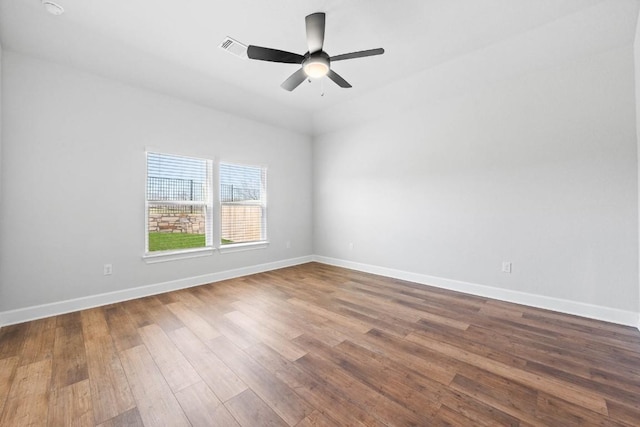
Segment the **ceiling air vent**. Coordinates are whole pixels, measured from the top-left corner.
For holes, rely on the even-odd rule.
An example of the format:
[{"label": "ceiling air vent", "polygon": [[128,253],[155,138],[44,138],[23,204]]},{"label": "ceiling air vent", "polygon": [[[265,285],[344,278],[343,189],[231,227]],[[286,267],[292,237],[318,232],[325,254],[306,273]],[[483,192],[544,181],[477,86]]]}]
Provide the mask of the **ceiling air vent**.
[{"label": "ceiling air vent", "polygon": [[239,57],[243,58],[247,58],[247,46],[227,36],[219,46],[221,48]]}]

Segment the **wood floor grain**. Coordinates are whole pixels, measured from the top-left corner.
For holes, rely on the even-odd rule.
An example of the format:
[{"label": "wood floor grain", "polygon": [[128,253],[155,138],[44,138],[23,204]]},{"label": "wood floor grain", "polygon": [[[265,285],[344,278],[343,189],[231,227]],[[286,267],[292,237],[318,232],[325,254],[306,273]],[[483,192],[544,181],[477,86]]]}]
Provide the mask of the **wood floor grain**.
[{"label": "wood floor grain", "polygon": [[640,333],[636,329],[425,286],[315,263],[302,265],[6,327],[0,329],[0,426],[21,426],[259,426],[640,426]]}]

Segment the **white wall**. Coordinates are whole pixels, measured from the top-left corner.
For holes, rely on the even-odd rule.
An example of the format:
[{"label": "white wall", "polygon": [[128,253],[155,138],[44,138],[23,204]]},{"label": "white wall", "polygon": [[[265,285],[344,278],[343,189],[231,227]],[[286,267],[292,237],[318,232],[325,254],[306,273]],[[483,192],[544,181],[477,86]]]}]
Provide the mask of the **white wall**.
[{"label": "white wall", "polygon": [[[640,310],[638,282],[638,194],[633,59],[633,47],[627,46],[473,90],[442,92],[443,97],[425,96],[419,78],[400,82],[412,97],[404,104],[401,98],[384,99],[393,105],[384,116],[315,138],[313,155],[315,207],[312,212],[311,138],[4,50],[1,54],[2,116],[0,162],[0,324],[3,312],[33,306],[302,257],[310,254],[476,284],[636,313]],[[142,260],[143,236],[144,146],[247,163],[266,163],[269,167],[269,231],[271,244],[268,249],[149,265]],[[514,262],[511,276],[499,272],[502,260]],[[102,276],[103,263],[113,263],[114,276]],[[312,251],[312,214],[315,246]]]},{"label": "white wall", "polygon": [[[634,95],[633,48],[629,45],[571,62],[552,66],[449,97],[432,98],[419,78],[405,80],[400,91],[410,96],[385,98],[384,102],[393,106],[384,116],[319,136],[314,144],[314,254],[355,265],[380,267],[402,272],[452,280],[616,310],[632,314],[638,312],[638,192]],[[501,261],[513,262],[513,274],[501,273]],[[338,122],[330,113],[324,120]],[[391,93],[383,87],[378,94]]]},{"label": "white wall", "polygon": [[[139,89],[66,67],[5,51],[3,59],[3,144],[2,171],[5,184],[2,196],[0,258],[2,262],[0,312],[204,275],[311,255],[311,141],[309,137]],[[215,156],[215,160],[268,165],[268,229],[270,246],[266,249],[211,256],[150,265],[143,262],[145,161],[144,152],[146,146],[192,155]],[[113,276],[103,276],[103,263],[113,263]]]},{"label": "white wall", "polygon": [[[636,29],[634,44],[635,76],[636,123],[637,142],[638,152],[638,190],[640,191],[640,15],[639,13]],[[639,297],[638,306],[638,311],[639,315],[637,328],[640,329],[640,299]],[[639,206],[639,212],[640,210],[640,192],[638,198]],[[640,288],[640,277],[638,282]],[[639,223],[640,221],[640,212],[639,213]],[[640,226],[639,231],[640,233]]]},{"label": "white wall", "polygon": [[[3,102],[2,91],[3,81],[2,77],[3,59],[3,53],[2,44],[0,40],[0,224],[2,223],[3,207],[3,199],[2,195],[3,191],[3,169],[2,171],[3,159],[2,139],[3,137],[2,124],[3,118],[2,114],[3,108]],[[3,298],[3,285],[0,281],[0,302]],[[3,263],[1,255],[0,258],[0,273],[3,268]],[[2,227],[0,227],[0,242],[3,240]]]}]

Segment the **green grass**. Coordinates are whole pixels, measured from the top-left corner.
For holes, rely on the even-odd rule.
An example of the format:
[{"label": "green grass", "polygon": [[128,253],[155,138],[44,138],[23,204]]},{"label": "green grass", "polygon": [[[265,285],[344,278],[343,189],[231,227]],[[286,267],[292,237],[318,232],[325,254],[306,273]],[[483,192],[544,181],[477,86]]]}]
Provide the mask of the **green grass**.
[{"label": "green grass", "polygon": [[205,247],[206,243],[205,234],[170,233],[150,232],[149,235],[149,252],[184,249],[191,248]]},{"label": "green grass", "polygon": [[[206,243],[205,234],[166,233],[156,232],[149,232],[149,252],[186,249],[193,248],[205,247]],[[221,241],[221,245],[229,244],[234,242],[230,240],[222,238]]]}]

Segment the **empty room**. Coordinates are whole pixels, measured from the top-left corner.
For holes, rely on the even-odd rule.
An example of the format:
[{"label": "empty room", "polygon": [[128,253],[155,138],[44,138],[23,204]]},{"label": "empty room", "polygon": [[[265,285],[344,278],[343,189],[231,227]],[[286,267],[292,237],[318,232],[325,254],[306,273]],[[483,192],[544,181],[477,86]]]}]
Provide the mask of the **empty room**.
[{"label": "empty room", "polygon": [[8,426],[563,426],[640,426],[640,273],[639,268],[640,0],[442,0],[182,1],[0,0],[0,427]]}]

